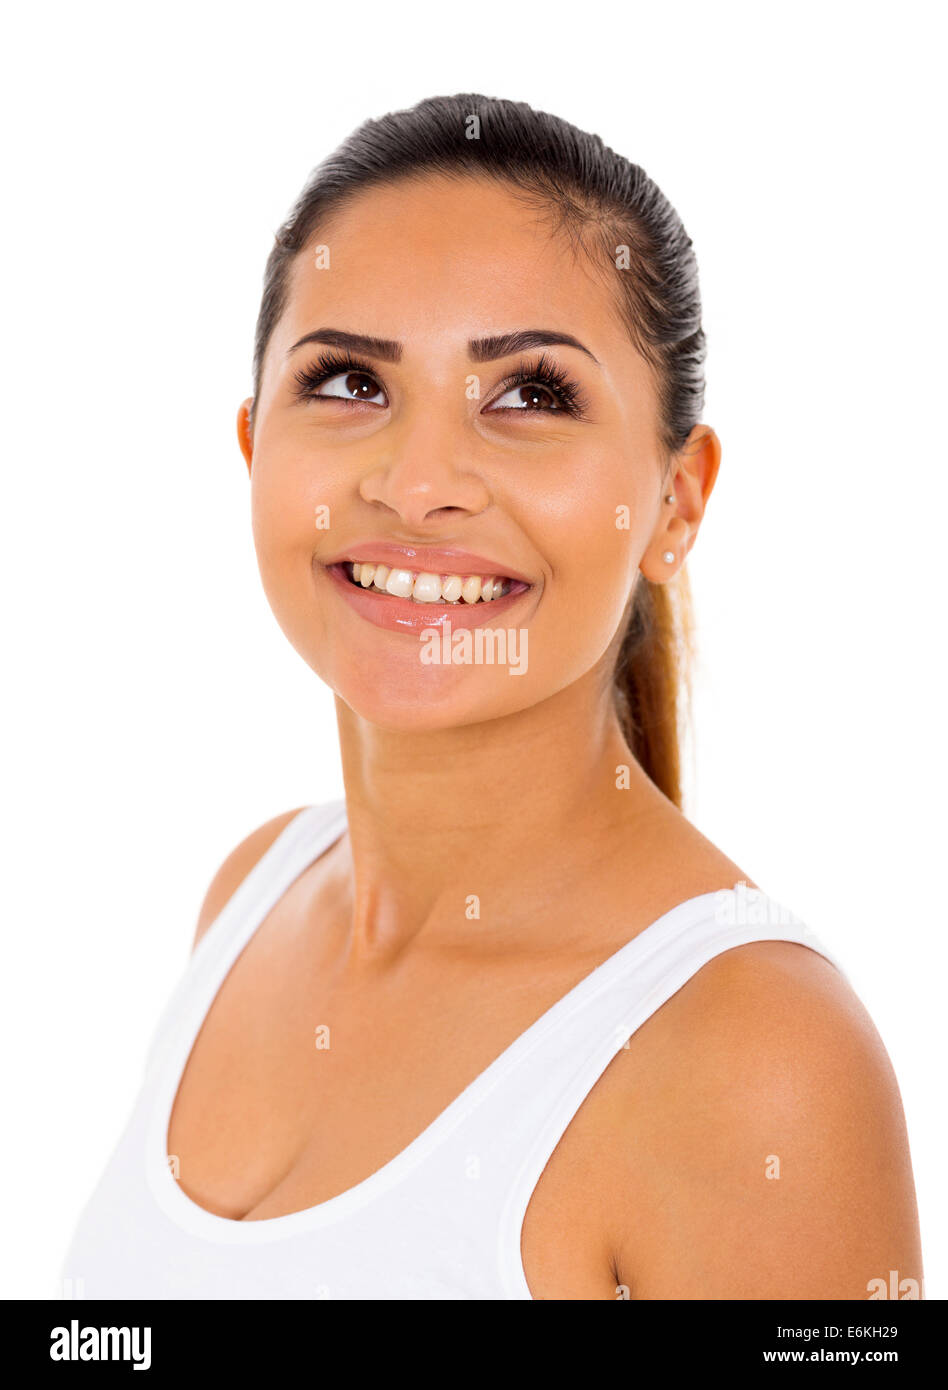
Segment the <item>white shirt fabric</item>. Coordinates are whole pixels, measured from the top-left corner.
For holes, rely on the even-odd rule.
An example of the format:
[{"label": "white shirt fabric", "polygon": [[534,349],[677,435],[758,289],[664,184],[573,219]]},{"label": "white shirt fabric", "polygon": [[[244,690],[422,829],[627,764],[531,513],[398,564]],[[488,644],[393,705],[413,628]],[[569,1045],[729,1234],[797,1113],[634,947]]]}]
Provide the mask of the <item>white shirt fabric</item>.
[{"label": "white shirt fabric", "polygon": [[114,1152],[82,1214],[61,1272],[59,1296],[107,1299],[312,1299],[531,1300],[521,1258],[521,1230],[530,1197],[551,1154],[588,1093],[628,1038],[708,961],[733,947],[759,940],[794,940],[816,951],[846,972],[803,922],[770,897],[741,885],[685,900],[640,932],[552,1006],[489,1066],[407,1147],[364,1181],[313,1207],[273,1219],[240,1221],[212,1215],[187,1197],[174,1176],[165,1150],[170,1116],[184,1068],[206,1014],[239,953],[292,882],[346,830],[345,803],[337,802],[305,808],[285,827],[199,941],[152,1037],[138,1098]]}]

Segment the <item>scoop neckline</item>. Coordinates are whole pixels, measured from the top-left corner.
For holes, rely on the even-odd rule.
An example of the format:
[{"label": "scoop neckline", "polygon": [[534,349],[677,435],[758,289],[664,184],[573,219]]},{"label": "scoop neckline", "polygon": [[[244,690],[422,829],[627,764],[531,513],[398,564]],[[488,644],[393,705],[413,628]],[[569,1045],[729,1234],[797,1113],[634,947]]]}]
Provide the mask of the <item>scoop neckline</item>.
[{"label": "scoop neckline", "polygon": [[[601,989],[605,989],[631,956],[647,956],[661,947],[679,926],[688,926],[705,911],[711,900],[735,892],[735,887],[695,895],[670,908],[603,960],[549,1007],[478,1074],[413,1140],[367,1177],[322,1202],[280,1216],[250,1221],[223,1217],[206,1210],[185,1193],[170,1170],[167,1137],[173,1110],[196,1039],[230,972],[273,908],[249,908],[241,928],[220,959],[196,998],[190,998],[190,1021],[177,1047],[169,1050],[160,1066],[146,1130],[145,1166],[149,1188],[164,1213],[181,1227],[207,1240],[234,1245],[262,1244],[328,1226],[370,1203],[393,1187],[441,1143],[545,1036]],[[322,806],[307,807],[285,829],[254,868],[262,868],[270,853],[284,847],[293,873],[287,878],[285,861],[269,859],[265,881],[279,882],[278,902],[301,873],[340,839],[348,824],[344,801],[338,814],[322,825],[309,857],[299,863],[296,854],[298,836],[279,846],[287,831],[296,830],[304,837],[313,813],[326,811]],[[236,898],[235,894],[206,932],[198,949]]]}]

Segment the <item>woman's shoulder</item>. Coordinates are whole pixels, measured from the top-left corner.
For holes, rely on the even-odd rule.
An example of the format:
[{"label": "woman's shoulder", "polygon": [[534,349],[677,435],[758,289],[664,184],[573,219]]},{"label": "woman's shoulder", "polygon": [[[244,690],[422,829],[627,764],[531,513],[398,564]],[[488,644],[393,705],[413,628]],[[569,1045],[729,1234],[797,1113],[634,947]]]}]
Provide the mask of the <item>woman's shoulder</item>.
[{"label": "woman's shoulder", "polygon": [[[638,1290],[632,1297],[737,1298],[866,1298],[870,1281],[897,1267],[914,1280],[921,1278],[912,1169],[900,1092],[890,1059],[875,1025],[847,979],[829,960],[800,941],[761,939],[725,950],[705,963],[647,1024],[622,1082],[616,1191],[635,1191],[639,1209],[618,1216],[616,1243]],[[642,1201],[653,1215],[641,1221]],[[677,1244],[678,1264],[667,1263]]]},{"label": "woman's shoulder", "polygon": [[[661,837],[654,835],[653,872],[662,903],[709,897],[714,915],[713,954],[697,967],[681,988],[649,1019],[648,1036],[654,1036],[681,1075],[682,1086],[665,1091],[669,1105],[688,1095],[687,1077],[707,1092],[719,1082],[730,1097],[752,1104],[756,1087],[773,1096],[780,1083],[801,1079],[807,1067],[818,1073],[825,1060],[840,1058],[848,1047],[891,1075],[888,1058],[874,1024],[841,966],[821,951],[822,944],[788,905],[776,900],[734,860],[677,811],[672,817],[656,818]],[[733,945],[732,926],[746,940]]]},{"label": "woman's shoulder", "polygon": [[[888,1054],[869,1014],[840,965],[821,951],[822,944],[788,905],[776,900],[683,815],[665,825],[664,892],[677,879],[680,897],[713,896],[717,941],[714,951],[650,1019],[642,1034],[642,1052],[656,1059],[660,1051],[677,1084],[662,1088],[661,1102],[682,1114],[700,1111],[709,1127],[719,1123],[723,1137],[736,1127],[775,1124],[783,1111],[779,1129],[805,1113],[814,1120],[822,1105],[826,1121],[833,1106],[845,1108],[852,1078],[856,1072],[883,1107],[899,1095]],[[731,928],[750,939],[732,945]],[[714,1104],[695,1107],[698,1094]]]},{"label": "woman's shoulder", "polygon": [[[817,948],[805,942],[805,924],[797,923],[804,928],[804,940],[791,940],[768,936],[769,926],[754,927],[761,932],[760,938],[722,950],[699,968],[676,997],[674,1028],[686,1064],[700,1063],[705,1082],[726,1073],[730,1087],[742,1080],[749,1100],[758,1084],[772,1092],[777,1081],[802,1077],[807,1068],[819,1070],[825,1059],[839,1059],[846,1049],[861,1051],[866,1058],[889,1061],[873,1021],[845,974]],[[773,900],[757,890],[761,902],[771,905]]]},{"label": "woman's shoulder", "polygon": [[209,885],[199,912],[193,943],[194,947],[221,912],[246,877],[285,829],[307,807],[297,807],[271,818],[260,825],[241,840],[220,864]]}]

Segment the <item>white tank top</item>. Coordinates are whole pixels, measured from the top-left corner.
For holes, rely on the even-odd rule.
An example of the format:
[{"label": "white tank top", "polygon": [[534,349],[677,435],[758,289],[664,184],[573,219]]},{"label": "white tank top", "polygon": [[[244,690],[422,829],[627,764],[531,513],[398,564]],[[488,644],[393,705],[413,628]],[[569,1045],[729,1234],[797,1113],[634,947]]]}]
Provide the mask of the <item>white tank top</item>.
[{"label": "white tank top", "polygon": [[215,1216],[193,1202],[178,1184],[165,1148],[171,1111],[189,1054],[211,1004],[237,956],[289,886],[346,828],[345,803],[309,807],[294,817],[252,869],[199,942],[157,1025],[132,1115],[82,1215],[61,1273],[58,1297],[96,1299],[532,1299],[520,1252],[521,1229],[531,1195],[555,1147],[588,1093],[630,1036],[710,959],[733,947],[759,940],[799,941],[841,967],[803,922],[771,898],[742,885],[693,897],[668,911],[593,970],[502,1052],[414,1141],[367,1179],[311,1208],[272,1219],[241,1221]]}]

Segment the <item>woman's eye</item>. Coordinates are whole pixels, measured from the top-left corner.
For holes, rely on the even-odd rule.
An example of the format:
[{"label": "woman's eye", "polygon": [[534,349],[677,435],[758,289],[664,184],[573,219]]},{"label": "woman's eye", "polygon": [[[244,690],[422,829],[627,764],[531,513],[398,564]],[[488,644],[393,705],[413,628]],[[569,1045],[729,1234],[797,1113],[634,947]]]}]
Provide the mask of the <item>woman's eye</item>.
[{"label": "woman's eye", "polygon": [[[560,404],[551,390],[538,383],[529,383],[516,386],[507,391],[489,409],[530,409],[554,410],[561,409]],[[510,398],[510,403],[504,404]]]},{"label": "woman's eye", "polygon": [[[338,374],[325,380],[311,393],[316,395],[358,400],[385,405],[384,394],[371,376],[363,372],[353,371]],[[374,401],[375,396],[383,396],[381,401]]]}]

